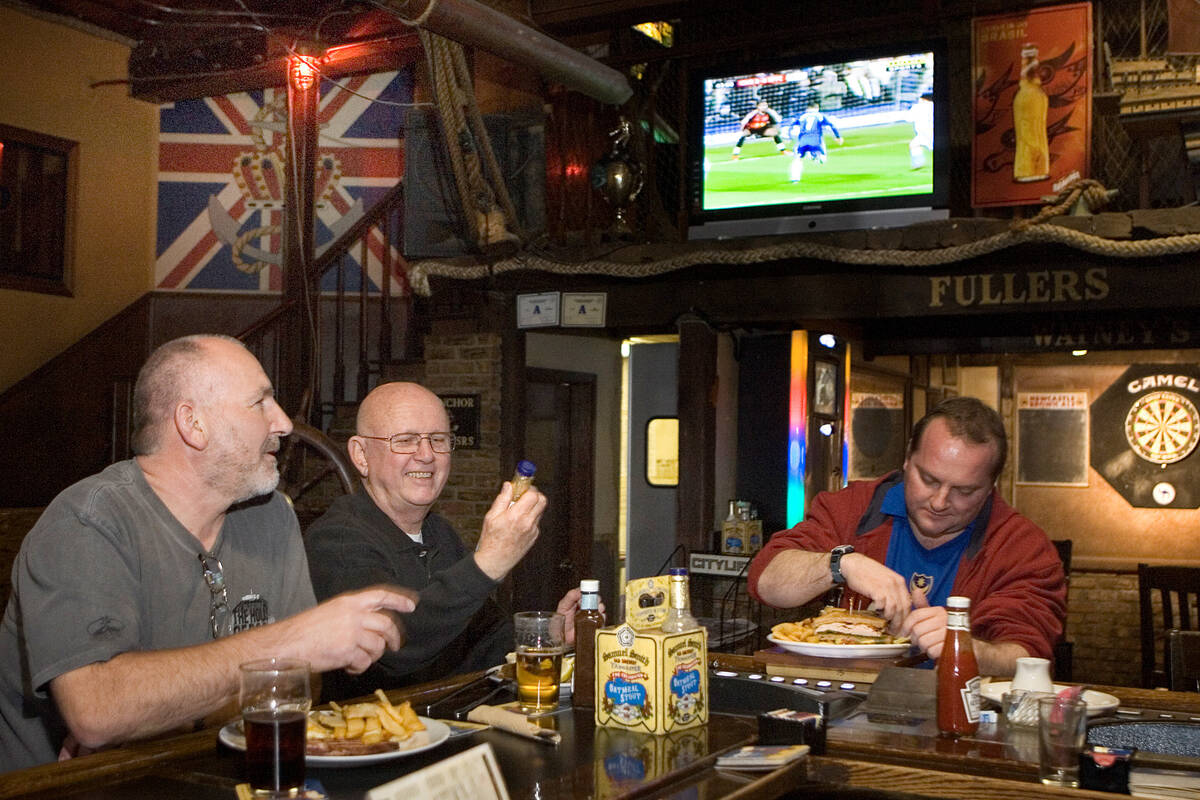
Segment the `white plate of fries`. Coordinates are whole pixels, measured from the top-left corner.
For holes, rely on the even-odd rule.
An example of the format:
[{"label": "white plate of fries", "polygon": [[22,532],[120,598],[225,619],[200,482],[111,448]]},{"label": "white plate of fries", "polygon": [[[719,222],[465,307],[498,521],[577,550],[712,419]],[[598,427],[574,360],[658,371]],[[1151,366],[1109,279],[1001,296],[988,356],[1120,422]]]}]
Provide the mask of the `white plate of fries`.
[{"label": "white plate of fries", "polygon": [[818,642],[801,642],[784,639],[771,634],[766,637],[771,642],[790,652],[804,655],[833,658],[882,658],[906,654],[911,646],[909,642],[886,644],[838,644]]},{"label": "white plate of fries", "polygon": [[[450,729],[444,722],[416,715],[409,703],[392,704],[381,690],[376,690],[376,701],[342,704],[330,703],[328,708],[309,711],[307,724],[308,748],[306,764],[321,767],[343,767],[362,766],[406,756],[432,749],[450,737]],[[219,733],[219,741],[236,750],[245,751],[245,738],[240,719],[223,726]],[[313,753],[314,747],[336,746],[341,742],[351,749],[359,746],[385,748],[375,752],[340,755]]]}]

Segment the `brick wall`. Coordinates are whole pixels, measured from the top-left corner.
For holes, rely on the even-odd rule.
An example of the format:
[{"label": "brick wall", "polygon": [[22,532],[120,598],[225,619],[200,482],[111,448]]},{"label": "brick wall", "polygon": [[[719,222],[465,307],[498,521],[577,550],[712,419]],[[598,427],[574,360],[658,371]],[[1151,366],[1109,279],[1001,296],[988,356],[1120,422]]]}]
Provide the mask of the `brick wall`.
[{"label": "brick wall", "polygon": [[1136,573],[1126,573],[1074,570],[1070,577],[1068,605],[1067,638],[1073,642],[1073,679],[1078,682],[1111,685],[1139,686],[1141,682],[1140,625]]},{"label": "brick wall", "polygon": [[480,394],[480,450],[455,450],[451,476],[435,509],[448,519],[468,544],[473,546],[477,540],[484,516],[506,475],[502,472],[500,460],[501,380],[501,336],[489,333],[434,333],[425,338],[424,386],[438,394]]}]

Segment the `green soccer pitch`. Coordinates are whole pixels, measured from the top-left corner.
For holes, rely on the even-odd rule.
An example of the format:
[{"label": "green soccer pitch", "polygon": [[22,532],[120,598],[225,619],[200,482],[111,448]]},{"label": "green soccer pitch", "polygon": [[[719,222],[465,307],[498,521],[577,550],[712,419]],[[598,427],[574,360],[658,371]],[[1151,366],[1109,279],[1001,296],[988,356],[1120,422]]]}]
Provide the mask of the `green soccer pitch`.
[{"label": "green soccer pitch", "polygon": [[926,152],[926,167],[911,169],[908,144],[913,135],[912,125],[905,122],[843,130],[844,145],[839,146],[831,135],[826,135],[827,160],[824,165],[805,156],[803,173],[799,182],[791,183],[790,175],[794,140],[785,140],[789,152],[780,155],[773,139],[752,139],[744,145],[738,160],[733,160],[729,144],[706,147],[707,173],[704,181],[703,210],[748,206],[853,199],[866,197],[928,193],[932,191],[932,155]]}]

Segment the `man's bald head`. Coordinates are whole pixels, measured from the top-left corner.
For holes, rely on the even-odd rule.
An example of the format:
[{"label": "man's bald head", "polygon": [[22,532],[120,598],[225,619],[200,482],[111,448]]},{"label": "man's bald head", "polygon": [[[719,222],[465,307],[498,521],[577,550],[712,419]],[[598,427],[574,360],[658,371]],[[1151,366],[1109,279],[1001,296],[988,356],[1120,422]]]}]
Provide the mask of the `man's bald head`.
[{"label": "man's bald head", "polygon": [[449,430],[449,419],[443,403],[437,395],[419,384],[408,382],[391,382],[380,385],[370,392],[360,405],[356,419],[356,431],[361,435],[389,436],[401,432],[427,432],[423,431],[405,431],[395,425],[403,425],[407,411],[419,407],[423,410],[437,408],[444,423],[436,428],[441,431]]},{"label": "man's bald head", "polygon": [[[413,535],[419,534],[424,519],[442,492],[450,473],[451,457],[449,452],[434,452],[429,434],[450,432],[449,416],[442,402],[436,394],[415,383],[395,382],[379,385],[360,404],[356,424],[357,434],[350,438],[348,449],[352,461],[361,475],[367,494],[401,529]],[[420,436],[415,453],[396,453],[391,451],[388,439],[396,434],[412,434]]]}]

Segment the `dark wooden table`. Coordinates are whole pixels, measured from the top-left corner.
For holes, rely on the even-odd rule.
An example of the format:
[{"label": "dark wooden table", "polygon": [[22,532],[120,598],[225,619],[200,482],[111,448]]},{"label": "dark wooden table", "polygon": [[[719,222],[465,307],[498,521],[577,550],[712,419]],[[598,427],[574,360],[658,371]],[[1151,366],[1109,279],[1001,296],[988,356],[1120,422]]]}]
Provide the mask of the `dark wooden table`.
[{"label": "dark wooden table", "polygon": [[[481,743],[491,743],[512,798],[630,798],[643,797],[768,800],[781,797],[840,798],[955,797],[988,800],[1019,798],[1106,798],[1106,794],[1044,787],[1036,782],[1036,764],[1011,749],[1013,743],[986,736],[950,742],[920,730],[901,732],[865,723],[836,724],[829,729],[827,754],[768,774],[721,771],[713,765],[719,753],[756,741],[757,726],[753,716],[714,715],[707,726],[662,737],[594,727],[591,712],[564,707],[552,719],[564,739],[556,748],[492,729],[452,739],[432,750],[370,766],[351,769],[310,768],[309,775],[321,781],[333,800],[361,800],[369,789]],[[218,743],[215,729],[131,745],[66,762],[0,775],[0,798],[123,799],[232,800],[236,784],[243,780],[241,755]],[[1124,705],[1200,712],[1200,695],[1110,687],[1095,687],[1118,696]],[[413,700],[418,709],[459,686],[466,679],[460,678],[390,694]],[[755,662],[747,657],[713,655],[717,666],[751,670]]]}]

